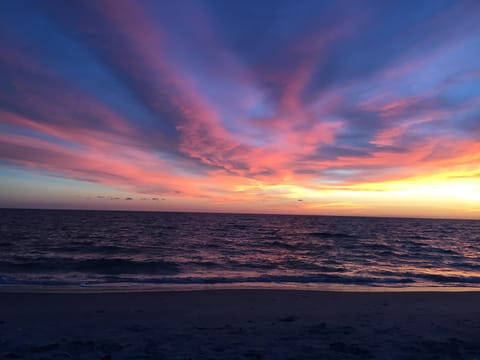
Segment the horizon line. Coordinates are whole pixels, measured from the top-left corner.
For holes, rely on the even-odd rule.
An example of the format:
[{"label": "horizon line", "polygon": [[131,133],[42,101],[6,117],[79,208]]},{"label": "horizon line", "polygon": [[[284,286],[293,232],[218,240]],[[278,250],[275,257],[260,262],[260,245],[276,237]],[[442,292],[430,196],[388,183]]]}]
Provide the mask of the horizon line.
[{"label": "horizon line", "polygon": [[391,216],[387,215],[383,216],[361,215],[343,215],[325,214],[285,213],[271,213],[239,212],[219,211],[173,210],[142,210],[134,209],[130,210],[120,209],[91,209],[69,208],[42,208],[0,207],[0,210],[23,210],[54,211],[80,211],[103,212],[127,212],[150,213],[179,213],[184,214],[191,213],[195,214],[240,215],[287,216],[333,217],[352,218],[371,218],[386,219],[425,220],[449,220],[472,221],[480,221],[480,218],[460,218],[454,217],[450,218],[442,217],[420,217],[398,216]]}]

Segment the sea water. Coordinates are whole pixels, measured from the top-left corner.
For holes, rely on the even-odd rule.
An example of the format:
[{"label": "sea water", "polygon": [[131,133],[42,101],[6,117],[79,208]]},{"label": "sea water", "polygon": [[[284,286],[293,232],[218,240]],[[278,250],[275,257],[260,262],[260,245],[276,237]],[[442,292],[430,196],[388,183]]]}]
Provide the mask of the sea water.
[{"label": "sea water", "polygon": [[371,288],[380,289],[385,287],[404,289],[427,287],[440,287],[467,288],[480,287],[480,220],[458,220],[312,216],[193,213],[40,210],[16,210],[0,209],[0,286],[25,285],[60,287],[65,286],[121,288],[156,287],[164,289],[176,289],[184,287],[245,287],[339,289]]}]

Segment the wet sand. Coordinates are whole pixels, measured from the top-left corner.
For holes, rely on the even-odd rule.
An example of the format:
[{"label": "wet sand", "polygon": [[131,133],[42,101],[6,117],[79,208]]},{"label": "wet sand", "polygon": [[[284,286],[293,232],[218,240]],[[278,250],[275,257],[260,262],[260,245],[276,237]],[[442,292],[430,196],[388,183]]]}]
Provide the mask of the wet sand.
[{"label": "wet sand", "polygon": [[132,293],[63,294],[16,292],[0,292],[0,358],[11,359],[339,359],[480,359],[480,292],[432,293],[425,292],[393,293],[366,293],[266,290],[211,290],[207,291]]}]

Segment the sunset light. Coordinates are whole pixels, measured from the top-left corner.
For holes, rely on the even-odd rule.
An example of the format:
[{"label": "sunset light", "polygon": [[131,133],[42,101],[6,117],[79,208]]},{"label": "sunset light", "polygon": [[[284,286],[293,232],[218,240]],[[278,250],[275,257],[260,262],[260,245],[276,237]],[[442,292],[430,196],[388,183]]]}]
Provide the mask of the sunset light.
[{"label": "sunset light", "polygon": [[[479,192],[480,170],[480,69],[476,60],[480,55],[480,32],[476,2],[425,2],[414,12],[389,2],[361,6],[353,1],[348,7],[334,2],[309,2],[271,17],[263,17],[261,9],[269,5],[258,3],[258,18],[251,19],[239,3],[229,6],[207,2],[169,2],[164,6],[154,1],[89,1],[57,6],[51,1],[41,1],[28,8],[11,1],[1,3],[2,14],[11,14],[2,20],[0,74],[3,79],[0,91],[0,204],[5,207],[271,213],[480,218]],[[241,24],[249,19],[248,30]]]},{"label": "sunset light", "polygon": [[480,359],[480,0],[0,0],[0,358],[10,359],[323,360]]}]

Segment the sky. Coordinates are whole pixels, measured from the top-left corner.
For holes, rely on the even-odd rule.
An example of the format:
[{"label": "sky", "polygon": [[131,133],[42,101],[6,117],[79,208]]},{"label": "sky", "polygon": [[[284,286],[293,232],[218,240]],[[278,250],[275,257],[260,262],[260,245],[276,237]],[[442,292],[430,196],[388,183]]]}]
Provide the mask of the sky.
[{"label": "sky", "polygon": [[480,218],[480,21],[480,2],[476,0],[320,1],[129,0],[47,1],[4,0],[0,2],[0,207],[271,213],[337,215]]}]

